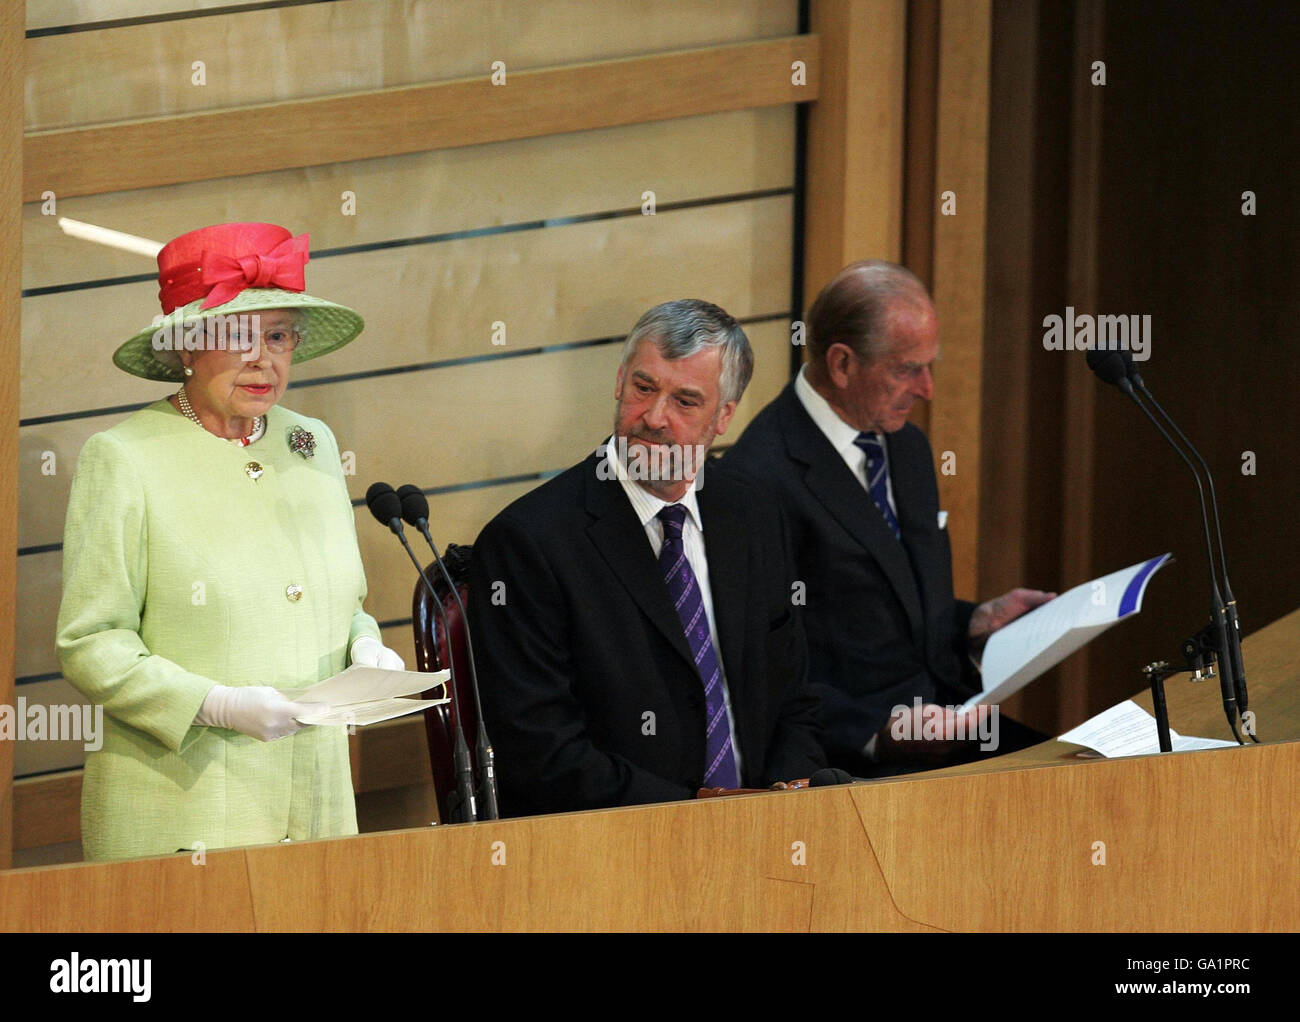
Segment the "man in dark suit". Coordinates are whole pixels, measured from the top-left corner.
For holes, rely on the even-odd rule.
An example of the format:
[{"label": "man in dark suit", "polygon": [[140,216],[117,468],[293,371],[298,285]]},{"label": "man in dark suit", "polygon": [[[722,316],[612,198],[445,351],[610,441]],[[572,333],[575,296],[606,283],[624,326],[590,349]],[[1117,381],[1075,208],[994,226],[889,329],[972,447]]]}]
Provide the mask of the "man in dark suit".
[{"label": "man in dark suit", "polygon": [[[920,280],[900,266],[876,261],[852,264],[839,273],[818,296],[807,319],[808,361],[795,381],[759,413],[723,461],[754,478],[779,496],[789,530],[797,578],[806,584],[804,622],[809,641],[810,679],[821,700],[827,753],[832,764],[859,776],[892,773],[969,756],[973,742],[920,740],[926,718],[934,724],[929,734],[972,734],[976,723],[957,725],[956,709],[939,705],[963,702],[980,687],[970,658],[993,631],[1055,595],[1020,588],[979,606],[953,598],[950,549],[929,443],[921,430],[906,421],[914,400],[932,398],[931,364],[939,353],[936,313]],[[1019,726],[1002,720],[1002,737]]]},{"label": "man in dark suit", "polygon": [[723,310],[703,302],[683,301],[660,305],[643,316],[627,339],[615,389],[617,409],[613,436],[587,459],[510,505],[485,527],[474,546],[470,575],[470,614],[485,720],[494,741],[503,815],[516,815],[689,799],[702,787],[760,787],[809,775],[825,764],[816,729],[817,704],[807,685],[804,635],[792,604],[792,583],[778,508],[753,483],[704,460],[714,437],[724,433],[752,372],[752,354],[742,329]]}]

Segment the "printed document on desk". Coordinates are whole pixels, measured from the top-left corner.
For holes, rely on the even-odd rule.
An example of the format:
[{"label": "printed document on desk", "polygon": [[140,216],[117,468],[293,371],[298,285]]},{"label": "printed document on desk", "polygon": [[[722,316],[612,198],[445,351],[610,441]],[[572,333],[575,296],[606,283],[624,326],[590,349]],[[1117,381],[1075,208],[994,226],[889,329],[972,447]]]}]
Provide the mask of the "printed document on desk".
[{"label": "printed document on desk", "polygon": [[1015,693],[1113,625],[1140,611],[1146,587],[1152,575],[1170,560],[1171,555],[1167,553],[1075,587],[1001,628],[990,637],[984,649],[981,667],[983,690],[964,704],[964,709],[987,703],[995,703]]},{"label": "printed document on desk", "polygon": [[[1059,737],[1058,741],[1084,746],[1109,758],[1156,754],[1160,753],[1156,722],[1154,717],[1130,699],[1108,709]],[[1170,733],[1172,752],[1178,752],[1216,748],[1232,747],[1236,744],[1230,741],[1181,735],[1171,728]]]}]

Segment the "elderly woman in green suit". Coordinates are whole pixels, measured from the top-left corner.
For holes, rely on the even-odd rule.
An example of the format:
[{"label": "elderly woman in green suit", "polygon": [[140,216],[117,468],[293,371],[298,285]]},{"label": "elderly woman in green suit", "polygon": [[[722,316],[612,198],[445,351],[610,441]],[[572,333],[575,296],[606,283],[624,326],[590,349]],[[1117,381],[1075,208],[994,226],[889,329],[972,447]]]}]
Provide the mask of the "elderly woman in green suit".
[{"label": "elderly woman in green suit", "polygon": [[136,376],[182,382],[180,390],[88,440],[79,459],[67,514],[57,647],[65,676],[106,713],[103,747],[86,758],[82,803],[83,844],[87,859],[110,859],[357,833],[346,731],[299,724],[307,709],[291,695],[356,663],[401,669],[402,659],[382,645],[376,621],[362,609],[366,585],[337,444],[326,424],[279,407],[292,363],[319,356],[352,341],[364,326],[355,311],[303,294],[308,239],[269,224],[227,224],[188,233],[163,248],[158,257],[163,316],[116,351],[114,363]]}]

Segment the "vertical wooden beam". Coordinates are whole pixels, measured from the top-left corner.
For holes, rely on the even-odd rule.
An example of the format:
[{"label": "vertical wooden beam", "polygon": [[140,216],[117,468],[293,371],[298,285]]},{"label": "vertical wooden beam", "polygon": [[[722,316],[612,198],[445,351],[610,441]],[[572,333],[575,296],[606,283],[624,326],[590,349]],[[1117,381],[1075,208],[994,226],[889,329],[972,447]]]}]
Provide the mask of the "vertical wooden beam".
[{"label": "vertical wooden beam", "polygon": [[908,6],[907,43],[905,161],[902,262],[928,286],[932,286],[934,231],[937,208],[935,188],[941,0],[911,0]]},{"label": "vertical wooden beam", "polygon": [[821,37],[820,93],[809,109],[806,166],[805,300],[807,304],[838,270],[851,261],[867,258],[900,259],[901,247],[902,176],[906,39],[906,5],[904,0],[812,0],[811,30]]},{"label": "vertical wooden beam", "polygon": [[[1075,13],[1074,40],[1067,297],[1068,303],[1080,312],[1095,313],[1097,298],[1097,263],[1100,202],[1100,174],[1102,143],[1102,98],[1105,90],[1091,85],[1091,62],[1104,56],[1104,0],[1079,0]],[[1097,385],[1091,374],[1075,371],[1066,377],[1064,416],[1069,425],[1070,442],[1064,445],[1064,497],[1062,509],[1062,579],[1074,585],[1093,576],[1092,546],[1095,478],[1094,438]],[[1086,646],[1060,666],[1061,714],[1066,719],[1080,719],[1086,714],[1089,674],[1094,652]]]},{"label": "vertical wooden beam", "polygon": [[981,527],[979,535],[979,592],[990,595],[1006,591],[1026,578],[1026,532],[1033,509],[1025,496],[1029,491],[1030,372],[1035,268],[1035,133],[1040,84],[1037,73],[1039,38],[1039,7],[1037,1],[1023,5],[994,4],[990,101],[999,114],[989,125],[988,229],[985,363],[987,377],[983,389],[990,411],[982,427],[985,452],[981,468]]},{"label": "vertical wooden beam", "polygon": [[[24,79],[25,3],[0,4],[0,240],[0,366],[0,705],[14,706],[18,441],[19,398],[21,263],[21,203]],[[14,743],[0,739],[0,870],[12,865],[13,827],[12,823]]]},{"label": "vertical wooden beam", "polygon": [[[932,291],[940,324],[941,360],[936,367],[935,392],[930,414],[930,439],[941,468],[951,451],[951,474],[939,474],[941,507],[949,511],[948,526],[952,542],[954,591],[959,598],[976,599],[980,499],[981,387],[984,327],[985,246],[992,0],[944,0],[941,11],[935,186],[941,215],[935,218]],[[953,192],[956,213],[944,216],[942,195]]]},{"label": "vertical wooden beam", "polygon": [[[904,159],[902,263],[920,278],[929,290],[933,285],[934,228],[937,212],[935,180],[936,162],[940,22],[941,0],[910,0],[908,7],[907,40],[905,154]],[[928,434],[930,426],[930,404],[918,401],[913,406],[908,420]]]}]

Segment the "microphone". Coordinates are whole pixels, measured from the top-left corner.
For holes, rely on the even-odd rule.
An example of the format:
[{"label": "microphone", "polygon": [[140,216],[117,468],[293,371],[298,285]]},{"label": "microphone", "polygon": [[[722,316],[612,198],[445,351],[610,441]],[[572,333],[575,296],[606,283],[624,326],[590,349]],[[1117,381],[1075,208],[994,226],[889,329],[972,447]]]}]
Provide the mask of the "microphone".
[{"label": "microphone", "polygon": [[[401,499],[389,484],[377,481],[369,487],[366,494],[366,504],[373,516],[397,536],[416,568],[438,612],[442,614],[443,610],[434,588],[414,554],[404,534]],[[460,809],[465,815],[465,822],[474,822],[477,818],[472,771],[467,744],[460,724],[461,714],[458,684],[450,661],[452,697],[456,713],[454,760]]]},{"label": "microphone", "polygon": [[1198,491],[1211,585],[1211,626],[1215,635],[1219,664],[1219,677],[1224,710],[1231,730],[1238,744],[1244,744],[1237,730],[1237,705],[1226,624],[1226,613],[1218,585],[1204,492],[1199,473],[1180,447],[1136,394],[1128,373],[1128,367],[1123,356],[1126,352],[1091,349],[1086,354],[1087,365],[1104,382],[1117,386],[1137,405],[1184,462],[1193,475]]},{"label": "microphone", "polygon": [[397,535],[402,536],[404,532],[401,519],[401,500],[387,483],[377,482],[368,487],[365,499],[367,506],[374,517]]},{"label": "microphone", "polygon": [[[429,507],[426,497],[418,487],[406,483],[395,492],[400,501],[401,514],[405,521],[419,529],[432,551],[437,565],[453,596],[463,622],[467,656],[469,663],[471,687],[477,719],[476,756],[480,776],[479,791],[483,806],[483,820],[499,819],[499,811],[493,747],[488,738],[483,718],[473,647],[467,612],[457,588],[431,536],[428,524]],[[452,661],[450,624],[444,613],[443,619],[448,639],[448,660]],[[458,718],[461,711],[457,703]]]},{"label": "microphone", "polygon": [[[1132,385],[1156,410],[1196,459],[1208,485],[1218,549],[1227,624],[1228,646],[1238,708],[1244,718],[1248,710],[1248,697],[1241,643],[1241,632],[1238,615],[1237,602],[1230,585],[1215,489],[1209,466],[1197,449],[1148,390],[1129,351],[1118,352],[1125,367],[1126,374]],[[1247,732],[1254,742],[1259,741],[1252,726]]]}]

